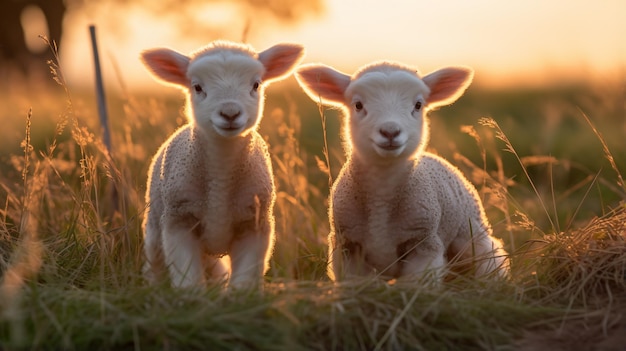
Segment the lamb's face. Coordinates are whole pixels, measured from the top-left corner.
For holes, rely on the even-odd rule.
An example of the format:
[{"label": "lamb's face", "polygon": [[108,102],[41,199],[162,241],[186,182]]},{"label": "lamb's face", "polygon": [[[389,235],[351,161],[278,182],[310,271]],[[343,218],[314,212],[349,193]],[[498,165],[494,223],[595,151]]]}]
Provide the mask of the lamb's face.
[{"label": "lamb's face", "polygon": [[427,140],[427,127],[424,118],[424,111],[429,90],[425,83],[414,73],[403,70],[381,71],[372,70],[357,76],[350,84],[346,90],[346,107],[349,111],[348,116],[349,135],[353,146],[352,152],[368,158],[407,158],[413,156]]},{"label": "lamb's face", "polygon": [[194,121],[199,127],[208,132],[213,131],[222,136],[227,137],[242,135],[255,128],[259,121],[259,117],[262,113],[263,99],[263,89],[261,78],[264,73],[264,66],[256,59],[247,55],[220,52],[198,57],[190,63],[187,74],[190,83],[189,92]]},{"label": "lamb's face", "polygon": [[296,73],[297,81],[311,99],[327,104],[341,107],[345,109],[347,120],[343,127],[346,152],[348,156],[354,154],[364,160],[384,161],[415,156],[424,149],[428,138],[428,128],[424,110],[453,103],[457,98],[461,96],[472,80],[473,74],[472,69],[461,67],[449,67],[440,69],[420,78],[415,69],[398,63],[380,61],[363,67],[353,77],[322,64],[312,64],[301,66]]}]

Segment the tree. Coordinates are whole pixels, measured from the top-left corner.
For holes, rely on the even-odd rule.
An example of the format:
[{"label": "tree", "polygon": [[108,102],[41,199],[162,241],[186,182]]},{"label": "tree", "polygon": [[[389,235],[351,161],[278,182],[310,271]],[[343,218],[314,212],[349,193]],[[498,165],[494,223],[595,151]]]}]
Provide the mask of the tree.
[{"label": "tree", "polygon": [[57,47],[61,48],[63,29],[63,20],[67,11],[79,10],[89,6],[101,4],[109,4],[119,6],[139,6],[156,16],[166,17],[179,30],[186,35],[199,35],[197,33],[218,32],[218,28],[212,28],[211,24],[199,20],[197,16],[192,15],[197,9],[210,4],[217,4],[235,7],[238,16],[244,16],[251,22],[273,19],[286,24],[292,24],[297,22],[308,15],[317,15],[323,11],[322,0],[306,0],[302,1],[282,0],[161,0],[157,1],[143,0],[0,0],[0,77],[13,70],[18,71],[25,75],[48,70],[47,61],[52,58],[51,52],[47,50],[41,53],[34,53],[29,50],[24,39],[24,28],[20,18],[26,6],[36,6],[40,8],[45,16],[48,28],[48,38],[56,43]]},{"label": "tree", "polygon": [[62,28],[63,18],[65,14],[66,8],[63,0],[4,0],[0,2],[0,66],[10,69],[18,69],[21,73],[26,74],[29,69],[46,69],[46,61],[52,57],[51,53],[47,51],[40,53],[34,53],[29,50],[24,39],[24,31],[21,21],[21,15],[25,8],[32,5],[39,7],[44,14],[48,25],[48,36],[60,45],[62,34]]}]

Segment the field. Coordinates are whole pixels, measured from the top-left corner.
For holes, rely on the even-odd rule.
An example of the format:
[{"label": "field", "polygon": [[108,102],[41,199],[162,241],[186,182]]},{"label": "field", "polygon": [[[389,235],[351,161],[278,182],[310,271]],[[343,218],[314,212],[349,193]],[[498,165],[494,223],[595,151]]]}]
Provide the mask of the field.
[{"label": "field", "polygon": [[[410,287],[371,279],[332,285],[326,276],[327,199],[330,179],[336,176],[343,161],[337,111],[321,109],[307,98],[292,80],[270,87],[261,131],[270,145],[278,191],[276,218],[277,243],[263,292],[223,293],[219,286],[188,290],[146,286],[139,272],[143,261],[141,223],[145,207],[143,196],[149,159],[165,138],[184,122],[181,95],[149,96],[134,92],[111,93],[109,97],[113,147],[109,154],[101,141],[97,109],[89,91],[72,91],[59,75],[60,84],[15,84],[0,94],[3,135],[0,146],[0,349],[53,349],[132,350],[223,349],[323,350],[388,349],[444,350],[448,349],[549,350],[581,349],[618,350],[626,344],[626,189],[622,175],[626,169],[626,100],[624,80],[540,88],[496,89],[473,87],[454,105],[431,113],[431,149],[457,165],[478,188],[497,236],[503,239],[511,256],[512,275],[509,281],[495,282],[458,276],[436,291],[418,282]],[[329,142],[325,153],[324,132]]]}]

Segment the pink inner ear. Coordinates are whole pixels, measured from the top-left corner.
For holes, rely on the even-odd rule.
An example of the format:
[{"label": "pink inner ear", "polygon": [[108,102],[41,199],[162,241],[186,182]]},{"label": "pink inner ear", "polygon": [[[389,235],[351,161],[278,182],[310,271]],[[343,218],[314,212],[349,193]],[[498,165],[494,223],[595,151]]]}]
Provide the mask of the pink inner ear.
[{"label": "pink inner ear", "polygon": [[169,77],[168,80],[177,82],[180,84],[184,84],[186,81],[185,73],[181,72],[180,67],[167,60],[162,60],[155,63],[155,69],[159,70],[161,75]]},{"label": "pink inner ear", "polygon": [[292,72],[293,68],[301,61],[304,51],[302,47],[298,45],[286,44],[278,44],[260,53],[258,57],[259,61],[265,66],[265,73],[262,79],[265,81],[269,81],[282,78]]},{"label": "pink inner ear", "polygon": [[156,49],[142,53],[142,58],[144,63],[156,77],[166,82],[177,84],[186,87],[188,84],[188,80],[186,76],[187,69],[190,59],[186,56],[168,49]]},{"label": "pink inner ear", "polygon": [[329,67],[320,65],[312,65],[303,67],[297,71],[296,76],[298,81],[312,99],[317,101],[320,97],[328,102],[336,104],[345,104],[345,91],[350,83],[350,77]]},{"label": "pink inner ear", "polygon": [[449,104],[453,102],[460,97],[471,82],[472,78],[472,71],[468,69],[452,67],[450,68],[445,68],[432,73],[424,77],[423,81],[427,84],[431,91],[428,97],[428,103],[431,107]]}]

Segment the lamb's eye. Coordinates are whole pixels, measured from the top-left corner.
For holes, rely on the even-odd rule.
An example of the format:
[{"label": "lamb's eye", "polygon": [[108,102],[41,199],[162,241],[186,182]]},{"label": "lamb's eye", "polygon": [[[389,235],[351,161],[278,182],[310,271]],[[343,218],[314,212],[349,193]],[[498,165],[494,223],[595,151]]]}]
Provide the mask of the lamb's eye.
[{"label": "lamb's eye", "polygon": [[355,106],[356,111],[361,111],[363,109],[363,105],[362,102],[358,101],[357,101],[354,106]]},{"label": "lamb's eye", "polygon": [[202,93],[203,91],[203,90],[200,84],[195,84],[194,83],[193,88],[196,93]]},{"label": "lamb's eye", "polygon": [[414,107],[416,111],[419,111],[422,107],[422,102],[420,101],[418,101],[416,102]]},{"label": "lamb's eye", "polygon": [[254,92],[258,91],[259,87],[260,87],[260,83],[259,81],[255,81],[253,84],[253,91],[256,91]]}]

